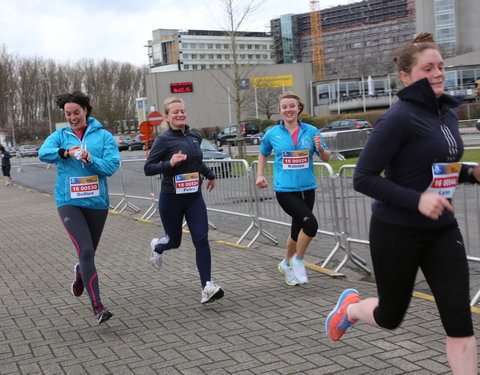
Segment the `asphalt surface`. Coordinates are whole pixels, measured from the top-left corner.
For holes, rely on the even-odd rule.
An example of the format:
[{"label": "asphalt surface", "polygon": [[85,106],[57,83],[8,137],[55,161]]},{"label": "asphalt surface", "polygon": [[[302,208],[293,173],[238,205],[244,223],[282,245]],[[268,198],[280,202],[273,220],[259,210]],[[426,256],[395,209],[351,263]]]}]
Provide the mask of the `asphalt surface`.
[{"label": "asphalt surface", "polygon": [[[283,255],[282,247],[259,242],[248,248],[232,244],[237,237],[217,230],[210,230],[213,265],[213,280],[225,289],[224,298],[209,305],[200,305],[201,289],[190,236],[185,232],[181,248],[166,253],[163,268],[157,271],[148,262],[150,239],[163,233],[159,222],[133,220],[128,213],[109,215],[96,258],[103,303],[115,314],[107,323],[97,325],[87,297],[75,298],[70,292],[73,264],[77,261],[74,249],[58,218],[53,197],[18,185],[7,186],[0,186],[0,210],[2,217],[0,238],[0,374],[280,374],[450,374],[444,350],[445,335],[434,303],[428,295],[416,294],[401,327],[391,332],[359,323],[338,342],[332,342],[325,335],[324,320],[335,304],[340,292],[347,288],[356,288],[365,297],[376,295],[375,285],[353,270],[345,266],[343,275],[332,276],[330,272],[314,265],[318,260],[309,256],[309,285],[288,288],[276,267]],[[480,322],[479,309],[474,309],[473,319],[476,328]]]}]

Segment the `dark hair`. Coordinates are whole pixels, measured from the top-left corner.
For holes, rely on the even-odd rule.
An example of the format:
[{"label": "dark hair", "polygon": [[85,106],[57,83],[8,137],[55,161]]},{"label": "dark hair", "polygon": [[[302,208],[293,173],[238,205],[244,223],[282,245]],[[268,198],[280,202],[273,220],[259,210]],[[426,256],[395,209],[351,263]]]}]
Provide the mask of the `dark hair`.
[{"label": "dark hair", "polygon": [[3,145],[0,145],[0,152],[5,152],[5,149]]},{"label": "dark hair", "polygon": [[89,117],[93,108],[90,103],[90,99],[87,95],[80,91],[75,91],[71,93],[64,93],[56,96],[56,103],[59,108],[63,110],[66,103],[75,103],[79,105],[87,111],[87,117]]},{"label": "dark hair", "polygon": [[440,46],[435,42],[432,34],[424,32],[420,34],[405,46],[397,50],[394,56],[394,62],[398,70],[399,71],[403,71],[410,74],[412,68],[416,62],[416,54],[423,51],[427,49],[435,49],[441,54]]},{"label": "dark hair", "polygon": [[288,98],[297,100],[299,111],[298,115],[300,115],[302,112],[305,106],[301,99],[298,95],[291,91],[287,91],[285,92],[279,96],[279,102],[280,100]]}]

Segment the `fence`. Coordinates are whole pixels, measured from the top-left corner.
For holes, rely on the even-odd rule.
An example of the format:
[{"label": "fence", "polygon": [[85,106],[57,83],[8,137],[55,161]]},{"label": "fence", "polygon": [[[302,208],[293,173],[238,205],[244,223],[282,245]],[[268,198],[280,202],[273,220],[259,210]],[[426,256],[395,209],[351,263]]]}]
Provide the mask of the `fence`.
[{"label": "fence", "polygon": [[[314,165],[317,181],[315,215],[319,224],[318,235],[331,239],[332,247],[324,249],[322,267],[328,267],[339,253],[341,257],[335,271],[340,271],[349,261],[369,274],[368,263],[357,254],[360,248],[368,248],[368,229],[371,213],[370,207],[371,199],[355,191],[352,186],[352,181],[355,165],[343,165],[335,175],[329,163],[315,163]],[[244,218],[247,222],[245,228],[241,227],[241,234],[236,242],[240,244],[247,240],[247,236],[253,231],[253,235],[246,245],[250,248],[261,236],[278,245],[278,240],[264,228],[265,223],[277,227],[290,227],[291,218],[282,210],[276,200],[273,188],[273,162],[268,162],[264,174],[269,182],[269,188],[257,190],[255,184],[258,163],[253,161],[251,168],[245,160],[204,160],[219,175],[215,189],[210,192],[204,192],[204,198],[209,211],[226,215],[230,218]],[[160,176],[146,177],[143,170],[145,159],[122,160],[120,169],[109,179],[109,190],[112,208],[121,212],[129,209],[137,219],[150,219],[157,211],[160,188]],[[480,194],[479,185],[463,184],[457,188],[455,196],[456,217],[463,235],[469,261],[473,263],[480,262],[479,236],[480,230]],[[46,170],[49,165],[42,163],[25,163],[11,167],[16,169],[19,174],[40,169]],[[471,301],[472,306],[480,301],[480,287]],[[220,224],[231,225],[227,219]],[[238,229],[240,221],[236,220],[234,224]],[[217,227],[214,223],[209,222],[210,226]]]}]

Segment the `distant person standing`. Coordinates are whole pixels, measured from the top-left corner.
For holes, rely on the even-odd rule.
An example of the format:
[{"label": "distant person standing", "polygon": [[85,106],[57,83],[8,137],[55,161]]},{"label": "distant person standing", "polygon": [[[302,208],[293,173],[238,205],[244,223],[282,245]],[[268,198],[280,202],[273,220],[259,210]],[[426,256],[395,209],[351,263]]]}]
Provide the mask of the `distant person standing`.
[{"label": "distant person standing", "polygon": [[394,59],[404,88],[397,94],[400,100],[379,118],[358,161],[353,179],[355,190],[374,198],[369,238],[370,249],[377,287],[378,297],[361,299],[356,289],[347,289],[341,294],[335,307],[327,317],[326,332],[331,340],[338,341],[350,326],[358,321],[387,329],[395,329],[402,323],[411,300],[417,272],[421,269],[434,297],[446,335],[446,353],[453,375],[477,375],[477,343],[474,333],[470,305],[469,270],[464,242],[455,217],[452,201],[457,182],[480,183],[480,166],[470,166],[459,163],[464,150],[455,110],[463,101],[444,93],[446,73],[440,50],[430,33],[422,33],[411,42],[398,50]]},{"label": "distant person standing", "polygon": [[94,118],[90,116],[92,109],[89,97],[80,91],[58,95],[56,102],[59,108],[63,110],[69,126],[57,130],[47,138],[39,151],[39,157],[41,161],[54,164],[58,170],[54,193],[59,216],[76,249],[79,261],[74,267],[74,280],[71,287],[72,294],[77,297],[81,296],[86,288],[98,324],[105,322],[114,315],[101,303],[98,276],[94,259],[108,214],[109,200],[107,177],[113,175],[120,166],[120,157],[118,147],[112,135]]},{"label": "distant person standing", "polygon": [[149,176],[162,174],[161,192],[159,198],[159,211],[165,234],[159,238],[153,238],[151,242],[151,260],[154,267],[158,269],[161,267],[164,251],[180,247],[182,238],[182,224],[185,217],[196,251],[196,262],[202,288],[201,299],[202,304],[210,303],[223,297],[224,293],[223,289],[212,281],[211,274],[211,253],[208,238],[208,220],[206,206],[202,195],[201,186],[205,176],[206,190],[211,191],[216,185],[216,177],[212,170],[206,166],[203,160],[203,154],[200,146],[202,139],[201,135],[197,132],[192,131],[187,123],[187,116],[184,101],[178,98],[172,97],[166,99],[164,103],[165,120],[168,125],[168,129],[156,138],[144,167],[145,174]]},{"label": "distant person standing", "polygon": [[274,189],[277,200],[284,211],[292,217],[291,231],[286,244],[286,256],[278,265],[278,271],[284,275],[286,284],[292,286],[308,282],[304,261],[306,249],[318,231],[318,223],[312,211],[315,201],[316,180],[313,163],[313,153],[319,154],[322,161],[330,161],[330,153],[318,129],[312,125],[306,124],[298,120],[298,116],[303,112],[304,105],[299,96],[292,92],[287,91],[280,96],[279,105],[282,122],[265,133],[260,148],[256,185],[259,189],[268,187],[268,183],[264,175],[264,171],[269,155],[274,151]]},{"label": "distant person standing", "polygon": [[2,164],[2,172],[4,177],[5,185],[6,186],[11,185],[12,181],[12,179],[10,175],[11,164],[10,162],[11,154],[5,149],[3,145],[0,145],[0,150],[2,161],[1,166]]}]

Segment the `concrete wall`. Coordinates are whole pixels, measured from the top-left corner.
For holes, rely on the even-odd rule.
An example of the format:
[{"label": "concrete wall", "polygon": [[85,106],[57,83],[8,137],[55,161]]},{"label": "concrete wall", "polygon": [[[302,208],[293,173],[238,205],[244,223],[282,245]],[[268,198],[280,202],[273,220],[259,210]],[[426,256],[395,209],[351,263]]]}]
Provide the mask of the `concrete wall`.
[{"label": "concrete wall", "polygon": [[[212,70],[180,71],[173,72],[151,73],[146,76],[147,97],[149,109],[154,105],[156,110],[163,114],[163,102],[168,97],[175,96],[184,99],[186,103],[188,119],[188,124],[195,128],[214,127],[224,127],[230,124],[236,123],[235,104],[232,99],[228,100],[228,90],[233,93],[232,83],[226,74],[232,76],[232,69]],[[283,88],[295,92],[302,98],[306,106],[305,112],[312,113],[311,106],[311,94],[310,90],[312,77],[311,63],[297,63],[295,64],[283,64],[251,67],[247,68],[242,67],[243,74],[240,78],[267,77],[289,75],[293,75],[293,86]],[[170,91],[170,84],[179,82],[193,82],[193,92],[173,94]],[[241,118],[255,117],[254,105],[243,111]],[[249,100],[254,102],[254,89],[242,90],[242,94],[249,94]],[[261,119],[267,118],[259,113]]]}]

